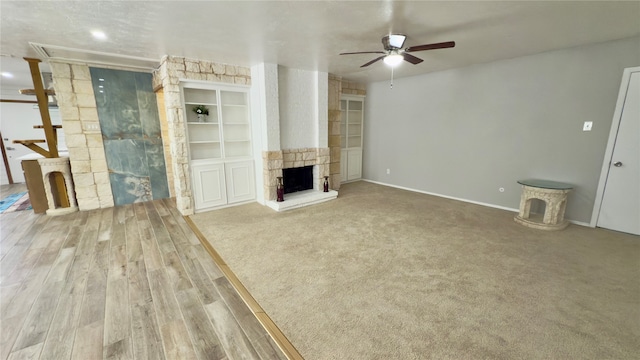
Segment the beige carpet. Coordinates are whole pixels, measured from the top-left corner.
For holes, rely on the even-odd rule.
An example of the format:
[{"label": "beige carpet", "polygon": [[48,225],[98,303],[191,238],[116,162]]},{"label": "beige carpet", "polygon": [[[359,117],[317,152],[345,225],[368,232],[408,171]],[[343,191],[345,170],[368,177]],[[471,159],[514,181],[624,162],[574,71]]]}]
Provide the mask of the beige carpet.
[{"label": "beige carpet", "polygon": [[574,225],[561,232],[548,232],[526,228],[513,221],[514,213],[362,182],[343,185],[338,200],[279,214],[257,203],[193,215],[194,222],[265,310],[306,359],[636,359],[640,351],[640,237]]}]

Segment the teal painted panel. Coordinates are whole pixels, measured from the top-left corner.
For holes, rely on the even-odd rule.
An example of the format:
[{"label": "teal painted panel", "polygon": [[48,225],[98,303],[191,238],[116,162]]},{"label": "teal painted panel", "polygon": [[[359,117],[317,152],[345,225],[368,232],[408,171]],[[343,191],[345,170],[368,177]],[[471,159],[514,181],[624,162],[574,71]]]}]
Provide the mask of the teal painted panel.
[{"label": "teal painted panel", "polygon": [[157,103],[152,87],[152,74],[97,68],[90,68],[107,163],[110,175],[111,185],[115,205],[121,205],[169,197],[169,193]]}]

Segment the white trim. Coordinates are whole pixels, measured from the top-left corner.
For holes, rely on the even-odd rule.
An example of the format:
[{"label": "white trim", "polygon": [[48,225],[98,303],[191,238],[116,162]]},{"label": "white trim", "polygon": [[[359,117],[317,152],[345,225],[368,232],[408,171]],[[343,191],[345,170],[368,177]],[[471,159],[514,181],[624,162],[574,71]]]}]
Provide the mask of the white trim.
[{"label": "white trim", "polygon": [[[414,192],[430,195],[453,200],[460,201],[493,208],[519,213],[519,209],[506,207],[497,205],[465,199],[424,191],[406,187],[385,183],[371,180],[367,179],[360,179],[363,181],[385,186],[391,187]],[[571,220],[566,219],[571,223],[582,226],[589,226],[589,224],[584,222]]]},{"label": "white trim", "polygon": [[610,132],[604,157],[596,194],[591,220],[588,226],[592,227],[596,227],[601,208],[606,182],[610,168],[610,164],[616,139],[624,104],[630,81],[631,74],[635,72],[640,72],[640,67],[633,67],[624,69],[614,113],[611,125]]},{"label": "white trim", "polygon": [[[60,62],[76,64],[91,65],[95,65],[119,69],[133,70],[151,72],[158,68],[160,64],[159,60],[141,57],[97,51],[78,49],[69,47],[44,44],[33,42],[28,43],[36,53],[42,58],[50,62]],[[59,50],[68,52],[77,57],[58,56],[50,54],[47,50]],[[87,54],[94,55],[94,59],[85,58]],[[95,59],[95,56],[103,58],[99,60]]]}]

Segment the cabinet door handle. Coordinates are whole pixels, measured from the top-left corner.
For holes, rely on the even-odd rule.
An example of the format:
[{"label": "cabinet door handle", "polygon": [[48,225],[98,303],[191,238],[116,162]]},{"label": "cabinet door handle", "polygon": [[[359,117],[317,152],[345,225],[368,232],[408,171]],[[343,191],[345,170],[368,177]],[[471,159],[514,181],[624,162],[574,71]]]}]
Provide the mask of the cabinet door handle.
[{"label": "cabinet door handle", "polygon": [[612,164],[616,167],[620,167],[624,164],[622,162],[618,161]]}]

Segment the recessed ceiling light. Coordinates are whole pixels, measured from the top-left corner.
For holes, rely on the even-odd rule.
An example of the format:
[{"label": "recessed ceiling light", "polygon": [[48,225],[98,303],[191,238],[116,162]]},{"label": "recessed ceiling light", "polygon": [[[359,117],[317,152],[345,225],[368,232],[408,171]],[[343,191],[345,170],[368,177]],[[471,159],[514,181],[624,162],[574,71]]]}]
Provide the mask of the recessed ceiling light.
[{"label": "recessed ceiling light", "polygon": [[106,34],[102,31],[98,30],[95,30],[91,31],[91,33],[94,38],[98,40],[106,40],[107,38]]},{"label": "recessed ceiling light", "polygon": [[15,76],[11,73],[7,72],[1,72],[1,76],[7,78],[12,78]]}]

